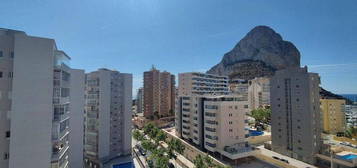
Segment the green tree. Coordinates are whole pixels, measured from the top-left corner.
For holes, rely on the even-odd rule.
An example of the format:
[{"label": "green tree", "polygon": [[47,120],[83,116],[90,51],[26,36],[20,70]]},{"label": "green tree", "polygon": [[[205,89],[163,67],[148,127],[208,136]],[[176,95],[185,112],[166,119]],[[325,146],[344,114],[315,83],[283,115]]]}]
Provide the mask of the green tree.
[{"label": "green tree", "polygon": [[141,145],[144,149],[148,151],[152,151],[156,148],[155,144],[153,144],[150,140],[146,140],[146,139],[142,141]]},{"label": "green tree", "polygon": [[268,123],[270,121],[271,117],[271,109],[261,108],[256,109],[252,110],[251,115],[256,121],[256,123]]},{"label": "green tree", "polygon": [[149,123],[145,125],[143,129],[144,133],[144,134],[148,135],[152,130],[153,128],[154,130],[155,126],[153,123]]},{"label": "green tree", "polygon": [[193,162],[196,168],[208,168],[206,164],[205,163],[204,159],[201,155],[197,155],[194,160]]},{"label": "green tree", "polygon": [[163,157],[158,157],[156,160],[155,164],[157,168],[168,168],[169,160],[170,159],[166,156],[161,156]]},{"label": "green tree", "polygon": [[208,167],[214,167],[215,166],[213,162],[212,158],[207,155],[206,154],[203,158],[205,162],[205,163],[207,166]]},{"label": "green tree", "polygon": [[140,141],[144,140],[144,135],[138,130],[134,130],[133,133],[133,138],[138,141]]},{"label": "green tree", "polygon": [[161,130],[158,130],[157,134],[156,135],[154,141],[155,139],[156,143],[160,142],[161,141],[166,141],[167,136],[165,132]]}]

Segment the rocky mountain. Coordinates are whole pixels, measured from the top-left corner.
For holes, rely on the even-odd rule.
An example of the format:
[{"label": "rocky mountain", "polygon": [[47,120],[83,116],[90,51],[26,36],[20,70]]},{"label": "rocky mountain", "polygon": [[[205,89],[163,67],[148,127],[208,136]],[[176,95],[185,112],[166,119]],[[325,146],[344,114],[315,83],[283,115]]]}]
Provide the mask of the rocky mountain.
[{"label": "rocky mountain", "polygon": [[220,63],[211,68],[207,73],[223,75],[227,75],[232,77],[244,79],[251,79],[255,77],[264,76],[271,76],[276,70],[294,66],[300,66],[300,54],[298,50],[291,42],[283,40],[281,36],[269,27],[265,26],[257,26],[250,31],[232,50],[225,54],[223,58]]},{"label": "rocky mountain", "polygon": [[[224,55],[220,63],[211,68],[207,73],[221,75],[225,75],[231,78],[236,78],[249,80],[258,77],[266,76],[269,77],[273,75],[276,70],[283,69],[287,67],[300,67],[300,53],[296,47],[291,42],[283,40],[281,36],[268,26],[257,26],[250,31],[244,38],[239,41],[233,49]],[[339,95],[334,94],[322,88],[320,90],[321,98],[330,99],[345,99],[347,104],[351,104],[351,101]]]}]

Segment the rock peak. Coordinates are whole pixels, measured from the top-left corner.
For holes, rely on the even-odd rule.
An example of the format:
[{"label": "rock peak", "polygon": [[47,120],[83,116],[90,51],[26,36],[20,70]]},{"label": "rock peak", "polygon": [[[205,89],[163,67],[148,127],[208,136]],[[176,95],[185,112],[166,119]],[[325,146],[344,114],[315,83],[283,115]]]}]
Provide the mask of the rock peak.
[{"label": "rock peak", "polygon": [[[288,41],[284,41],[280,34],[276,33],[273,29],[267,26],[257,26],[250,30],[244,38],[240,40],[232,50],[225,54],[220,63],[210,69],[208,73],[223,75],[242,74],[241,71],[245,71],[243,74],[249,74],[250,69],[253,68],[254,74],[244,76],[243,78],[252,78],[273,73],[267,73],[257,74],[256,72],[261,70],[254,70],[254,67],[259,68],[265,67],[262,69],[276,71],[274,70],[290,67],[300,66],[300,54],[296,47],[292,43]],[[244,61],[244,67],[249,69],[245,69],[240,66]],[[254,66],[249,66],[251,61]]]}]

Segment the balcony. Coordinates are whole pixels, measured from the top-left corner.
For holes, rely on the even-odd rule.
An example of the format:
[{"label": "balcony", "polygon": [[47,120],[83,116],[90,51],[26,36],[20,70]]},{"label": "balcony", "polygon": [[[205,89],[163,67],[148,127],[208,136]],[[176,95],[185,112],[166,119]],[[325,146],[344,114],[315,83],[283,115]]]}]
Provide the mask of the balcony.
[{"label": "balcony", "polygon": [[69,148],[68,141],[67,141],[63,143],[60,142],[56,143],[53,145],[52,154],[52,161],[57,161],[61,159],[68,150]]},{"label": "balcony", "polygon": [[55,113],[54,115],[54,119],[53,120],[57,122],[63,122],[65,120],[69,119],[69,114],[71,113],[67,112],[62,112],[64,113],[60,112],[59,113]]}]

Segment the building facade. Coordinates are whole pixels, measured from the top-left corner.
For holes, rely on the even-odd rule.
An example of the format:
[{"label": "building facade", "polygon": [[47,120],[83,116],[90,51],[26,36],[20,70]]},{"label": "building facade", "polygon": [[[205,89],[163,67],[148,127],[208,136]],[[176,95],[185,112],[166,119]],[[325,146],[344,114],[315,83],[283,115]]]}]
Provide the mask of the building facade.
[{"label": "building facade", "polygon": [[241,96],[245,99],[244,100],[248,101],[248,94],[249,86],[249,82],[248,80],[238,79],[232,79],[230,80],[229,81],[229,89],[231,93]]},{"label": "building facade", "polygon": [[355,127],[357,127],[357,104],[354,104],[350,105],[345,105],[345,109],[346,123],[346,128]]},{"label": "building facade", "polygon": [[[191,72],[193,73],[183,73],[179,74],[178,96],[176,106],[175,127],[177,136],[178,136],[205,151],[213,153],[217,153],[230,159],[234,160],[251,155],[252,150],[247,141],[248,133],[246,115],[249,111],[249,105],[246,94],[230,94],[229,87],[228,77],[201,73]],[[248,87],[247,83],[244,84]]]},{"label": "building facade", "polygon": [[161,72],[153,67],[150,71],[144,72],[144,96],[143,107],[144,117],[151,120],[169,117],[174,115],[175,101],[175,77],[168,72]]},{"label": "building facade", "polygon": [[144,100],[143,88],[139,88],[137,94],[136,102],[137,108],[136,107],[137,113],[143,113],[143,98]]},{"label": "building facade", "polygon": [[313,164],[315,163],[315,156],[319,151],[321,144],[321,122],[319,101],[320,103],[319,89],[320,79],[318,74],[314,73],[309,73],[306,66],[303,68],[290,68],[278,71],[275,74],[271,80],[271,92],[271,96],[272,120],[272,149],[279,153],[305,162]]},{"label": "building facade", "polygon": [[342,99],[320,99],[320,108],[322,113],[323,125],[323,131],[330,134],[336,134],[340,132],[341,133],[345,132],[346,125],[345,112],[345,105],[346,101]]},{"label": "building facade", "polygon": [[203,139],[204,143],[204,148],[210,152],[218,153],[228,158],[233,160],[249,156],[252,150],[248,143],[247,139],[249,136],[248,128],[249,128],[246,114],[249,112],[249,108],[248,101],[242,97],[228,96],[216,96],[204,98],[203,105],[204,131],[204,135]]},{"label": "building facade", "polygon": [[261,77],[250,80],[249,81],[248,94],[248,98],[250,105],[251,110],[271,105],[270,104],[270,79],[265,77]]},{"label": "building facade", "polygon": [[11,168],[26,167],[30,168],[47,167],[55,168],[62,167],[68,167],[69,136],[69,109],[70,103],[69,99],[70,87],[70,69],[68,65],[70,58],[62,51],[57,50],[55,40],[51,39],[29,36],[25,32],[5,29],[0,29],[0,134],[5,135],[0,137],[0,167],[7,168]]},{"label": "building facade", "polygon": [[76,102],[70,104],[70,121],[69,125],[70,129],[69,140],[69,144],[70,148],[69,153],[69,167],[74,168],[78,167],[79,168],[83,168],[83,163],[84,157],[83,159],[84,152],[83,154],[84,146],[83,142],[84,134],[84,116],[85,94],[85,74],[84,70],[73,69],[69,72],[71,72],[71,85],[70,89],[71,93],[70,98],[70,102]]},{"label": "building facade", "polygon": [[228,83],[228,77],[208,74],[202,73],[191,72],[187,73],[179,73],[179,82],[177,98],[175,114],[175,127],[177,135],[189,141],[191,141],[197,145],[203,147],[203,130],[200,128],[203,128],[203,103],[202,105],[204,96],[225,95],[229,94]]},{"label": "building facade", "polygon": [[131,154],[131,122],[132,114],[131,110],[132,98],[132,75],[106,69],[100,69],[97,71],[86,74],[86,88],[85,93],[86,97],[85,108],[85,123],[84,148],[85,166],[87,167],[100,168],[108,162],[119,157]]}]

